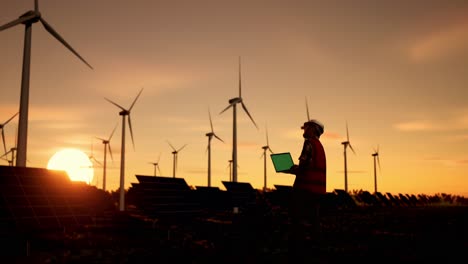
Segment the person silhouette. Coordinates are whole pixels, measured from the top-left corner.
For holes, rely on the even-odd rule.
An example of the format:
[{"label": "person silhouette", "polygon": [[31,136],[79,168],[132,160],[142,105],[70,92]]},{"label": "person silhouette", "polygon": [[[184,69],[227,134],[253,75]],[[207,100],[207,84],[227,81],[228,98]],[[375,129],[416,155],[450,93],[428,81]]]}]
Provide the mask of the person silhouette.
[{"label": "person silhouette", "polygon": [[320,231],[320,202],[321,198],[326,192],[326,155],[322,144],[319,139],[324,132],[324,128],[323,124],[316,120],[309,120],[302,125],[304,141],[298,165],[292,165],[289,173],[296,175],[290,199],[290,205],[289,209],[291,224],[289,243],[289,252],[294,264],[303,259],[310,254],[310,249],[309,245],[314,245],[318,242]]}]

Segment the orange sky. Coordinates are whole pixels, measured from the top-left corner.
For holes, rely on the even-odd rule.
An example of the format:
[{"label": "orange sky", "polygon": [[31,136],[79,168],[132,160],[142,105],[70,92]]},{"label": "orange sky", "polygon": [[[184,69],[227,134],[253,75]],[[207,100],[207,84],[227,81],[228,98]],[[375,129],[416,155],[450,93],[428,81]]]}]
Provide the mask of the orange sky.
[{"label": "orange sky", "polygon": [[[290,151],[294,159],[298,158],[302,145],[301,125],[306,119],[305,97],[308,101],[310,116],[325,123],[325,133],[322,139],[328,159],[327,191],[344,188],[343,147],[348,122],[351,143],[357,154],[348,151],[348,188],[374,191],[372,151],[379,145],[381,169],[378,173],[378,188],[380,192],[433,194],[442,192],[468,196],[468,153],[468,76],[465,72],[468,56],[468,3],[464,1],[324,1],[109,1],[43,1],[39,3],[43,18],[94,67],[92,71],[57,41],[37,22],[33,27],[28,145],[28,167],[44,167],[55,152],[63,148],[78,148],[102,160],[104,146],[94,137],[108,137],[115,126],[119,125],[111,141],[114,161],[108,163],[108,187],[118,189],[121,142],[121,120],[116,107],[106,101],[105,97],[125,107],[129,107],[140,89],[145,88],[131,112],[135,144],[135,151],[127,129],[126,162],[126,187],[136,181],[135,174],[153,175],[153,163],[160,157],[159,163],[163,176],[172,176],[172,150],[167,141],[177,148],[188,145],[179,153],[177,175],[193,186],[207,184],[207,134],[210,130],[207,108],[211,109],[215,133],[226,142],[212,141],[212,184],[222,187],[221,180],[228,180],[232,146],[232,110],[219,114],[238,93],[238,56],[242,57],[242,98],[258,127],[258,131],[238,106],[238,180],[251,183],[256,188],[263,188],[263,171],[262,146],[266,144],[266,127],[268,127],[269,145],[274,152]],[[5,121],[19,110],[19,103],[24,27],[20,25],[0,32],[0,123]],[[8,23],[34,7],[33,0],[5,1],[0,2],[0,25]],[[278,184],[292,184],[294,176],[276,173],[267,159],[268,187]],[[4,128],[8,147],[13,146],[18,118]],[[102,169],[96,167],[97,184],[101,185]]]}]

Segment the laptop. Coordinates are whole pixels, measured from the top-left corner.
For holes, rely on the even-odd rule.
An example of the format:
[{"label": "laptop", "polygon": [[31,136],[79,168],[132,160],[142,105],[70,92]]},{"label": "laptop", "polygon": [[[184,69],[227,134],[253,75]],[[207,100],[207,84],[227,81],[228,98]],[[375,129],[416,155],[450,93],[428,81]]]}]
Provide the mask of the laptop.
[{"label": "laptop", "polygon": [[274,167],[276,172],[285,173],[289,173],[289,169],[294,165],[290,152],[286,152],[282,153],[278,153],[270,154]]}]

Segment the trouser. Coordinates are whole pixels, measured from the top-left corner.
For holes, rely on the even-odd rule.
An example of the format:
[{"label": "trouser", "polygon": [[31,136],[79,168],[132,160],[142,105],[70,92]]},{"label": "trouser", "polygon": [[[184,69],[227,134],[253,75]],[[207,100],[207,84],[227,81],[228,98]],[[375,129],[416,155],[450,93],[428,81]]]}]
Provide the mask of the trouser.
[{"label": "trouser", "polygon": [[291,198],[290,215],[290,225],[289,242],[288,240],[290,258],[294,263],[298,263],[299,260],[305,259],[317,249],[320,237],[320,195],[304,191],[294,191]]}]

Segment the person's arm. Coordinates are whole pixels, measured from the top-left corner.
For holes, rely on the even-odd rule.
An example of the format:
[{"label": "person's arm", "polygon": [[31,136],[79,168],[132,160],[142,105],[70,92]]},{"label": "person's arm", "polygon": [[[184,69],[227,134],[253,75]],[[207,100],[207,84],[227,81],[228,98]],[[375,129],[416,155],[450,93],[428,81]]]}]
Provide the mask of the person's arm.
[{"label": "person's arm", "polygon": [[310,143],[306,140],[305,139],[303,146],[300,157],[299,158],[299,165],[295,164],[285,173],[288,173],[296,175],[302,170],[305,170],[308,164],[307,164],[311,154],[312,149]]}]

